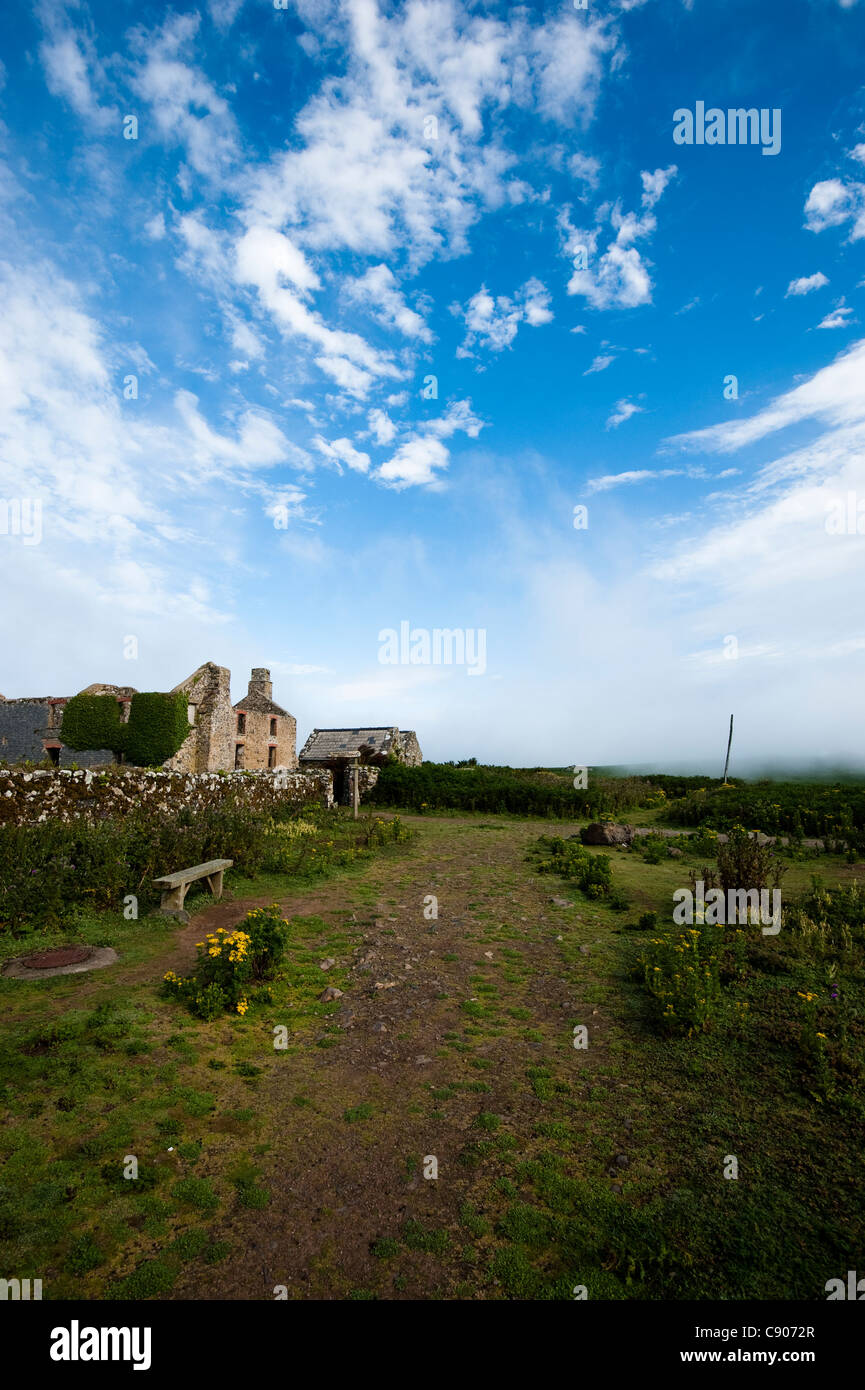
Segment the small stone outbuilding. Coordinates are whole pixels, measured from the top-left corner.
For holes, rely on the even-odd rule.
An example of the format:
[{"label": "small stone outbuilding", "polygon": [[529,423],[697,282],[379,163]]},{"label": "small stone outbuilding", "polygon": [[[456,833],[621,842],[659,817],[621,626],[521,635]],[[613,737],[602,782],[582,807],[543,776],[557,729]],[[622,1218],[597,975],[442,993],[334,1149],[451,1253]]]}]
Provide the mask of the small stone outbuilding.
[{"label": "small stone outbuilding", "polygon": [[401,731],[395,726],[376,727],[345,729],[314,729],[306,741],[299,755],[299,765],[302,769],[315,767],[329,769],[333,773],[334,795],[342,804],[351,804],[351,769],[356,759],[360,766],[360,789],[361,793],[377,781],[378,769],[391,755],[411,766],[419,766],[423,760],[416,734],[412,731]]}]

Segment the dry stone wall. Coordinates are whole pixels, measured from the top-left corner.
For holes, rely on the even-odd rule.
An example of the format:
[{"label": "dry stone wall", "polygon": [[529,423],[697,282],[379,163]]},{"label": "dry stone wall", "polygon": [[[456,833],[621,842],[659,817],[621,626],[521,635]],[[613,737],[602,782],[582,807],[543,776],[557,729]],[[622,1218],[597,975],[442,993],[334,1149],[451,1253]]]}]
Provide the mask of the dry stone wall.
[{"label": "dry stone wall", "polygon": [[126,767],[108,767],[100,769],[28,771],[21,769],[0,770],[0,824],[34,824],[54,818],[67,821],[83,816],[92,819],[118,817],[140,809],[171,814],[182,808],[201,809],[232,800],[264,812],[287,805],[298,806],[314,801],[329,808],[333,803],[333,777],[328,770],[291,771],[283,768],[267,771],[193,774]]}]

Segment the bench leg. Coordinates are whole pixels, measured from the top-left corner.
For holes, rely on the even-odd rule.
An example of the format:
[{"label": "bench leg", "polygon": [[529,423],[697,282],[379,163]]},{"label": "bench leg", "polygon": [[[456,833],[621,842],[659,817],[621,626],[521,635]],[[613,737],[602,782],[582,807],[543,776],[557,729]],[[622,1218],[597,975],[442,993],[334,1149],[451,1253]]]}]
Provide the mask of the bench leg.
[{"label": "bench leg", "polygon": [[178,911],[183,909],[186,894],[189,884],[182,884],[172,889],[164,890],[161,898],[160,909],[163,911]]},{"label": "bench leg", "polygon": [[216,899],[220,899],[223,892],[223,870],[220,870],[213,874],[206,876],[206,880],[208,888],[212,896]]}]

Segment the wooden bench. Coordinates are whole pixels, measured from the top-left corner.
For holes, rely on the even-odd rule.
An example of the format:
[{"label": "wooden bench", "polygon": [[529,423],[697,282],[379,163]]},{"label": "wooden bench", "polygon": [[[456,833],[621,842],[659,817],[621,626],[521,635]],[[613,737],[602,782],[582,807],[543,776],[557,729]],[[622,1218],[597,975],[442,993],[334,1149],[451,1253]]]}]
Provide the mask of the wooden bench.
[{"label": "wooden bench", "polygon": [[214,898],[221,898],[223,890],[223,875],[225,870],[233,865],[233,859],[219,859],[154,879],[154,883],[162,888],[160,911],[173,913],[183,911],[184,901],[189,887],[192,883],[201,879],[206,879],[208,888]]}]

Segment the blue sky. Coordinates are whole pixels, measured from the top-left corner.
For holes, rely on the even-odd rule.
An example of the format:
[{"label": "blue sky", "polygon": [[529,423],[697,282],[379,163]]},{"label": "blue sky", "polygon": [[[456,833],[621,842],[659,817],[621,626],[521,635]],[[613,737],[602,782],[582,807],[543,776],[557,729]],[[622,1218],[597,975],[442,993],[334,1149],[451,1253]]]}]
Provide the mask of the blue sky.
[{"label": "blue sky", "polygon": [[[865,526],[865,88],[865,3],[588,0],[588,6],[356,0],[213,0],[198,6],[7,1],[0,23],[0,499],[42,505],[39,543],[8,521],[1,536],[0,688],[5,695],[68,694],[95,680],[167,689],[206,659],[230,666],[237,699],[254,664],[272,667],[276,698],[297,717],[300,738],[314,725],[396,724],[416,729],[426,756],[504,762],[718,764],[734,710],[738,763],[861,758],[863,681]],[[413,629],[484,630],[487,667],[381,664],[379,634],[408,620]],[[709,107],[780,111],[781,146],[675,144],[674,111]],[[826,519],[851,494],[854,524],[836,535]]]}]

